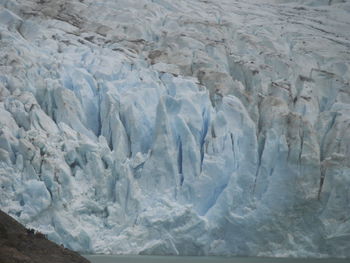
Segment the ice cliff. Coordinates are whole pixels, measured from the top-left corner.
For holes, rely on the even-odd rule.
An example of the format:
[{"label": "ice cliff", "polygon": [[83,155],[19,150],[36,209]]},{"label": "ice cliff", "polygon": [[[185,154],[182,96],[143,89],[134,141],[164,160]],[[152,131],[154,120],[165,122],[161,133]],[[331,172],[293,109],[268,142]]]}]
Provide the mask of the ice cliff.
[{"label": "ice cliff", "polygon": [[0,0],[0,208],[23,223],[46,233],[51,240],[79,251],[102,253],[124,253],[200,255],[238,255],[324,257],[350,257],[350,1],[310,1],[154,0]]}]

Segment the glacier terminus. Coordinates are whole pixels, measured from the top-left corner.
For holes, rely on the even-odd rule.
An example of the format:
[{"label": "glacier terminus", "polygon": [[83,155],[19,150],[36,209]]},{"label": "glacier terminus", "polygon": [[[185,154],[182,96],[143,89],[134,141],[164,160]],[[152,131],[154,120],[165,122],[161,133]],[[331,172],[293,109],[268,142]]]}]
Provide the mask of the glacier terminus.
[{"label": "glacier terminus", "polygon": [[224,255],[290,257],[350,257],[350,1],[340,0],[88,0],[0,0],[0,208],[25,225],[45,233],[50,240],[74,250],[87,253],[175,255]]}]

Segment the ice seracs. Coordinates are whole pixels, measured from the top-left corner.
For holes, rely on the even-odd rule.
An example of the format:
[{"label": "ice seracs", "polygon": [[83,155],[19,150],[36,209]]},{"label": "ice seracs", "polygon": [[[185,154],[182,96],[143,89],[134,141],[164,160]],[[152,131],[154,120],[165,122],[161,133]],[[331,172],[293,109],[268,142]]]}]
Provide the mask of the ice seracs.
[{"label": "ice seracs", "polygon": [[349,3],[345,1],[214,1],[113,1],[47,1],[7,0],[0,3],[0,207],[5,211],[30,227],[38,229],[54,241],[79,251],[95,253],[134,254],[290,256],[307,257],[349,257],[350,226],[349,221],[350,148],[349,125],[350,121],[349,48]]}]

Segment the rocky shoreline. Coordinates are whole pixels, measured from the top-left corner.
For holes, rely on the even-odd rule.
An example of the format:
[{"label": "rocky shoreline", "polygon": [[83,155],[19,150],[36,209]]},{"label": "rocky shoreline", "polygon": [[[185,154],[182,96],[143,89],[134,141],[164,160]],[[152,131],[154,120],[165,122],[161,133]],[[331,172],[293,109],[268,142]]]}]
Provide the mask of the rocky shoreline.
[{"label": "rocky shoreline", "polygon": [[0,262],[5,263],[15,263],[19,262],[24,263],[41,263],[45,262],[56,263],[89,263],[89,261],[77,253],[56,244],[46,239],[45,235],[42,234],[31,229],[27,229],[11,217],[0,210]]}]

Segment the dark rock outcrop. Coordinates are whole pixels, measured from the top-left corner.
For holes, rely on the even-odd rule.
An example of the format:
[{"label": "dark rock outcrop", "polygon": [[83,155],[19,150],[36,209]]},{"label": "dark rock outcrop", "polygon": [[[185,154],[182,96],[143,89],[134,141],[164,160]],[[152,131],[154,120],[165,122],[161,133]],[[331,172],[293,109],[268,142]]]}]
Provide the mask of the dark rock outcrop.
[{"label": "dark rock outcrop", "polygon": [[32,229],[27,229],[11,217],[0,210],[0,262],[3,263],[74,263],[89,263],[89,261],[81,256],[77,253],[56,244],[46,239],[45,235],[39,232],[36,232]]}]

